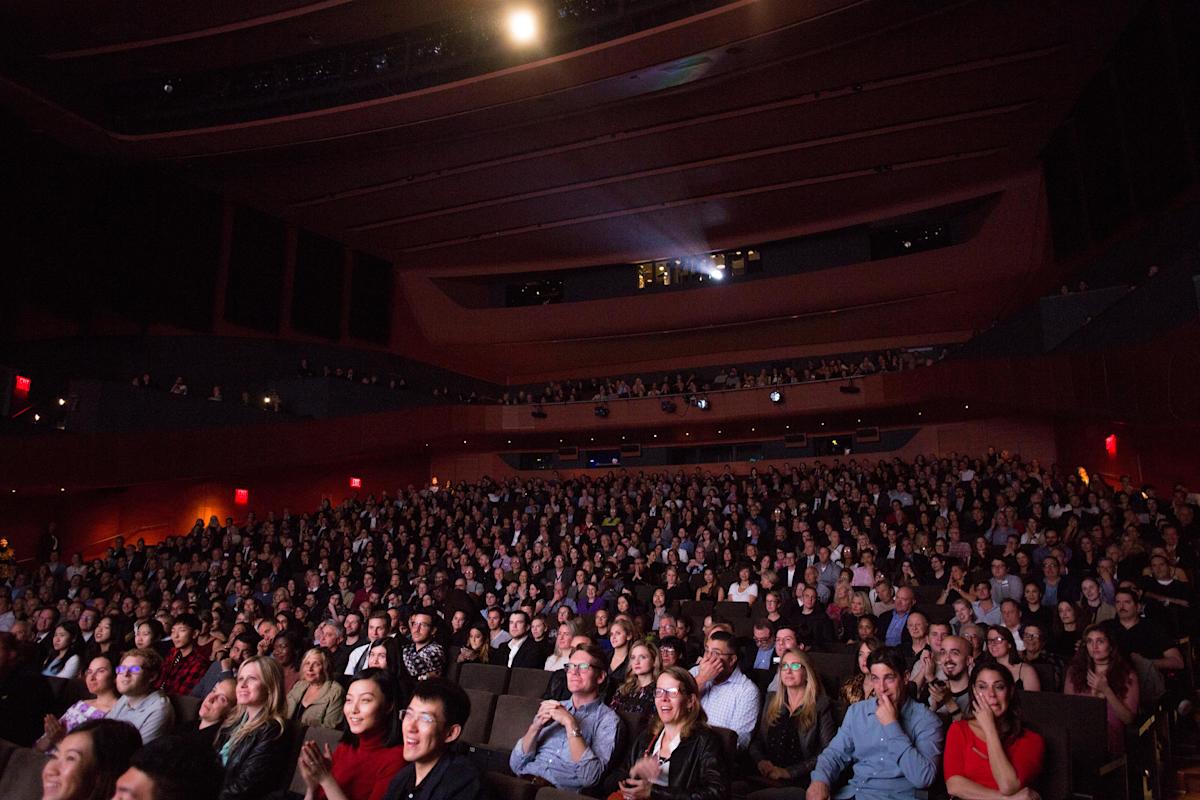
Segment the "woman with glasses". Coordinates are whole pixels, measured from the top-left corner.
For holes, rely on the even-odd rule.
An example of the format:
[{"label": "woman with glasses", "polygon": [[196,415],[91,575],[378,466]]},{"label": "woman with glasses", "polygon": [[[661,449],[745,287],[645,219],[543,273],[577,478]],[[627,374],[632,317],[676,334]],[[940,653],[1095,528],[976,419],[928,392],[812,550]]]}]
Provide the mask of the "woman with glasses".
[{"label": "woman with glasses", "polygon": [[1044,753],[1044,740],[1037,733],[1023,728],[1019,712],[1019,694],[1015,689],[1010,672],[997,664],[986,663],[975,666],[971,675],[972,708],[965,719],[952,723],[947,734],[943,761],[946,786],[951,796],[962,798],[1004,797],[1037,800],[1038,794],[1028,787],[1041,772]]},{"label": "woman with glasses", "polygon": [[707,724],[695,679],[681,667],[670,667],[658,677],[655,693],[656,716],[630,749],[618,788],[609,800],[648,800],[651,796],[673,800],[718,800],[729,796],[727,757],[720,738]]},{"label": "woman with glasses", "polygon": [[343,708],[349,734],[332,753],[327,743],[323,748],[311,740],[304,743],[300,753],[299,766],[306,788],[304,800],[382,800],[392,779],[406,764],[403,753],[402,721],[399,711],[400,687],[386,670],[369,668],[360,672],[347,691]]},{"label": "woman with glasses", "polygon": [[1107,704],[1107,714],[1109,753],[1114,756],[1124,752],[1125,728],[1134,721],[1139,705],[1140,691],[1136,672],[1103,626],[1093,624],[1084,631],[1080,647],[1069,667],[1063,693],[1070,695],[1088,695],[1104,699]]},{"label": "woman with glasses", "polygon": [[67,734],[86,721],[104,718],[112,709],[119,698],[116,688],[114,664],[105,656],[95,656],[89,663],[84,675],[87,691],[94,696],[90,699],[77,701],[59,718],[47,713],[44,722],[44,734],[34,745],[39,751],[46,752],[54,748]]},{"label": "woman with glasses", "polygon": [[1030,691],[1041,691],[1040,680],[1035,669],[1021,659],[1013,634],[1007,627],[1001,625],[988,628],[985,635],[986,652],[992,661],[1003,667],[1010,673],[1015,688]]},{"label": "woman with glasses", "polygon": [[779,663],[779,688],[768,700],[760,717],[760,722],[749,747],[749,753],[760,775],[772,787],[757,791],[750,795],[755,800],[800,800],[819,755],[834,737],[837,727],[832,706],[807,654],[797,649],[790,649],[782,656]]}]

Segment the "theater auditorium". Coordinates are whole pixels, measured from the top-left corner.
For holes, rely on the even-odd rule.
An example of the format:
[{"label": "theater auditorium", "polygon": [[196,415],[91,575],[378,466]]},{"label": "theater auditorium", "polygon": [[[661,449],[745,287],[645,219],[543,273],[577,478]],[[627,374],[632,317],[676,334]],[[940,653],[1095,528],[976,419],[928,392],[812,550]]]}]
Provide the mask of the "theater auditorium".
[{"label": "theater auditorium", "polygon": [[0,799],[30,800],[1193,800],[1200,797],[1200,710],[1196,682],[1200,472],[1200,5],[1192,0],[284,0],[128,3],[43,0],[0,7]]}]

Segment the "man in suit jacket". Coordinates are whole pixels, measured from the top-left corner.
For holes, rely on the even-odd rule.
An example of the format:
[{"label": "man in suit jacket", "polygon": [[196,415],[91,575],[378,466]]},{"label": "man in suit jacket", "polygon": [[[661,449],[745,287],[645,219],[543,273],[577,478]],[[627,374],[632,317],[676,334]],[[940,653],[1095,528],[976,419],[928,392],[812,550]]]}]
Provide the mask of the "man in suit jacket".
[{"label": "man in suit jacket", "polygon": [[532,639],[529,633],[530,620],[526,612],[518,610],[509,614],[508,629],[511,639],[498,646],[496,650],[495,662],[508,667],[544,668],[545,658],[541,645]]},{"label": "man in suit jacket", "polygon": [[893,608],[879,616],[878,630],[886,646],[894,647],[904,643],[911,643],[911,635],[907,628],[907,620],[915,605],[915,594],[911,587],[903,586],[896,591]]},{"label": "man in suit jacket", "polygon": [[791,590],[796,584],[803,581],[803,568],[797,565],[796,555],[794,550],[788,550],[784,555],[783,562],[779,570],[779,576],[781,584]]}]

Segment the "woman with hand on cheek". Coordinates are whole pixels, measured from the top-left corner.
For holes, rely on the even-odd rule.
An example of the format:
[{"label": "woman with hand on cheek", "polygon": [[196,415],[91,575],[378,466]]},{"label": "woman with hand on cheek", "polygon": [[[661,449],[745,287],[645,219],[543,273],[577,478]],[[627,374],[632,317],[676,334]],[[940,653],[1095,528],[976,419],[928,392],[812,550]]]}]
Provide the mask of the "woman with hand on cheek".
[{"label": "woman with hand on cheek", "polygon": [[349,733],[342,745],[332,752],[327,744],[322,750],[313,740],[305,742],[301,751],[299,765],[306,787],[305,800],[382,800],[392,779],[406,764],[403,754],[403,743],[399,712],[402,705],[398,683],[386,669],[368,668],[360,673],[348,689],[343,710]]},{"label": "woman with hand on cheek", "polygon": [[1045,744],[1041,736],[1023,728],[1019,714],[1018,696],[1010,670],[993,663],[985,663],[975,667],[971,674],[972,710],[967,719],[953,722],[947,734],[943,765],[946,785],[950,795],[965,800],[992,800],[996,798],[1013,798],[1017,800],[1038,800],[1039,794],[1029,786],[1041,772]]}]

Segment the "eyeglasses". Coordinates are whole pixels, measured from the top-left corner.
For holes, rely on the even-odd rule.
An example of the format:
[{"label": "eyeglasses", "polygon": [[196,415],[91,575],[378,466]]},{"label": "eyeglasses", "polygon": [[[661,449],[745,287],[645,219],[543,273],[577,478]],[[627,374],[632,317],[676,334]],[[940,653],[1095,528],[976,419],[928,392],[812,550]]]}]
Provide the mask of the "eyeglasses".
[{"label": "eyeglasses", "polygon": [[802,671],[805,669],[803,665],[797,662],[798,663],[786,663],[780,664],[780,669],[783,670],[798,671]]},{"label": "eyeglasses", "polygon": [[404,709],[400,716],[402,723],[415,718],[417,725],[426,729],[433,727],[437,723],[437,718],[433,715],[427,712],[416,712],[410,709]]},{"label": "eyeglasses", "polygon": [[726,658],[734,656],[735,654],[731,652],[727,652],[709,648],[704,651],[704,656],[714,656],[722,658]]},{"label": "eyeglasses", "polygon": [[1040,633],[1034,632],[1026,632],[1023,637],[1025,640],[1034,639],[1041,639],[1042,637]]},{"label": "eyeglasses", "polygon": [[567,673],[580,673],[596,669],[596,667],[589,663],[568,663],[563,666]]},{"label": "eyeglasses", "polygon": [[985,640],[989,645],[994,644],[1000,643],[1006,641],[1001,637],[998,636],[994,637],[989,637]]},{"label": "eyeglasses", "polygon": [[137,665],[120,665],[115,668],[115,672],[118,674],[139,674],[143,668]]},{"label": "eyeglasses", "polygon": [[681,693],[681,689],[677,688],[656,687],[654,691],[654,696],[659,699],[666,698],[676,699]]}]

